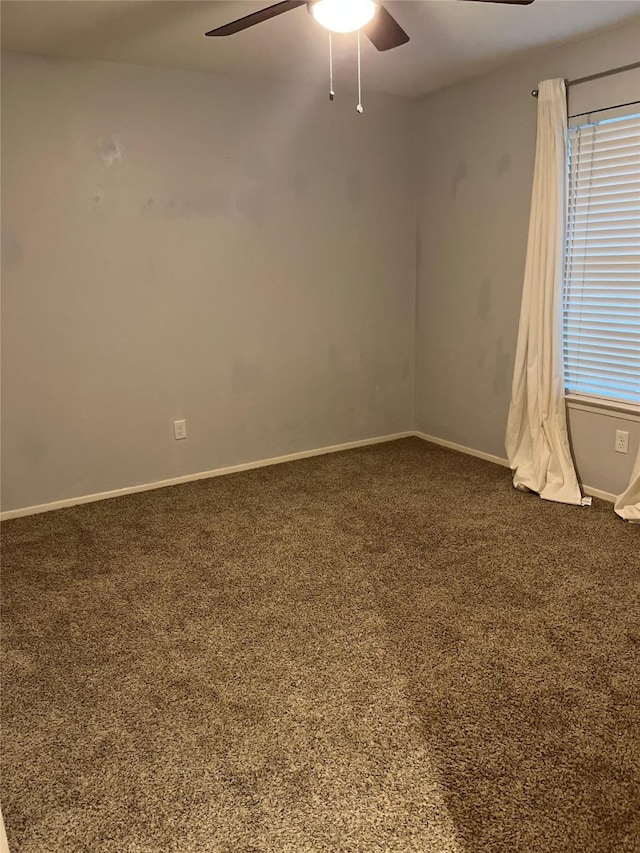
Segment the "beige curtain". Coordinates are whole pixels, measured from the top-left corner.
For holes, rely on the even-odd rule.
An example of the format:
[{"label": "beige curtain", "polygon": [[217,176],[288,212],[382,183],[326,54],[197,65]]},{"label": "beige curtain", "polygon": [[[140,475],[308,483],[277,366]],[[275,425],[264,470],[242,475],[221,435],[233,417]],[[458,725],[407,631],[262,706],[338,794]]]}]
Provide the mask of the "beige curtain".
[{"label": "beige curtain", "polygon": [[562,356],[562,297],[567,185],[567,113],[565,83],[560,79],[543,81],[538,88],[538,120],[535,164],[526,262],[516,356],[505,444],[515,488],[536,492],[545,499],[572,504],[583,504],[569,445],[564,392]]},{"label": "beige curtain", "polygon": [[3,817],[0,810],[0,853],[9,853],[9,849],[8,844]]},{"label": "beige curtain", "polygon": [[614,507],[616,513],[622,518],[635,523],[640,523],[640,446],[632,473],[630,484],[626,491],[619,496]]}]

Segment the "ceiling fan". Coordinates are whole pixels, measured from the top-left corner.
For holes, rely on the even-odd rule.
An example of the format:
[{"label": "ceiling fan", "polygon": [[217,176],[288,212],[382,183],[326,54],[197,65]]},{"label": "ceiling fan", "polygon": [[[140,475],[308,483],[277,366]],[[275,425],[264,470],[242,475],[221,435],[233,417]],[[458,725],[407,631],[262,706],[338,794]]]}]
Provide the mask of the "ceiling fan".
[{"label": "ceiling fan", "polygon": [[[361,30],[379,51],[385,51],[409,42],[409,36],[380,2],[376,0],[282,0],[282,1],[207,32],[205,36],[229,36],[270,19],[298,7],[306,5],[315,20],[332,32],[350,32]],[[475,0],[475,2],[486,2],[519,5],[530,5],[535,0]]]}]

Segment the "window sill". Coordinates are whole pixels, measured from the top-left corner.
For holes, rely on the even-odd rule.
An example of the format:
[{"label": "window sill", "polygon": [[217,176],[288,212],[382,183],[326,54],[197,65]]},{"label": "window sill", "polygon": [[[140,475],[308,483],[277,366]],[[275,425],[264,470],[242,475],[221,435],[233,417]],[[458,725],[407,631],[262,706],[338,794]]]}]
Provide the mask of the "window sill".
[{"label": "window sill", "polygon": [[581,411],[585,411],[614,418],[636,422],[640,422],[640,406],[630,403],[615,401],[610,401],[582,396],[574,394],[565,395],[565,400],[567,408]]}]

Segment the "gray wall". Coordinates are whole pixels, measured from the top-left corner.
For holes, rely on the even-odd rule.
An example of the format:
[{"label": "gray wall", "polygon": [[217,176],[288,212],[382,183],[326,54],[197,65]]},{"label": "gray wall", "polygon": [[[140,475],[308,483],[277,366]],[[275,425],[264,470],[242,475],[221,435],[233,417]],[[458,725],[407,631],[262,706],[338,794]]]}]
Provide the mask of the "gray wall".
[{"label": "gray wall", "polygon": [[[7,55],[3,59],[2,185],[3,267],[3,511],[410,429],[414,419],[415,204],[412,117],[415,104],[399,98],[367,96],[365,115],[357,116],[352,96],[328,104],[325,90],[278,86],[195,73]],[[189,439],[174,442],[171,421],[185,417]]]},{"label": "gray wall", "polygon": [[[502,457],[525,256],[535,139],[536,104],[527,92],[547,76],[577,77],[640,59],[638,27],[629,26],[557,49],[416,101],[368,95],[365,115],[356,116],[351,97],[328,105],[325,90],[105,63],[79,63],[8,54],[3,57],[3,118],[2,507],[4,511],[411,429]],[[570,427],[580,476],[587,485],[615,494],[625,487],[640,437],[640,424],[598,412],[571,410]],[[627,97],[627,75],[574,90],[571,108],[579,112]],[[632,433],[628,457],[612,452],[617,427]],[[188,420],[188,441],[173,441],[172,420]],[[416,247],[416,192],[419,197]]]},{"label": "gray wall", "polygon": [[[420,104],[418,157],[419,193],[416,384],[416,428],[428,434],[501,457],[505,456],[504,436],[509,403],[522,288],[535,149],[536,101],[528,95],[540,80],[555,77],[576,78],[640,60],[640,27],[637,22],[584,41],[540,53],[528,60],[441,91],[423,99]],[[638,448],[640,423],[581,410],[570,412],[571,433],[579,476],[586,485],[615,494],[625,489]],[[626,74],[572,90],[569,111],[577,112],[640,97],[638,78]],[[613,452],[615,429],[631,432],[628,456]]]}]

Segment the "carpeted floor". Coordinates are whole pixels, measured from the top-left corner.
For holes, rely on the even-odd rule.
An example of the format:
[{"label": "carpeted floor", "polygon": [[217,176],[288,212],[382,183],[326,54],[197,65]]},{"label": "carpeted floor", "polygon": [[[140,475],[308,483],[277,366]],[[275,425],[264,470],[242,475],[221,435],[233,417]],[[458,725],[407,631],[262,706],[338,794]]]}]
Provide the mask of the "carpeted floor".
[{"label": "carpeted floor", "polygon": [[12,853],[378,853],[548,853],[623,853],[640,850],[640,529],[619,521],[608,504],[595,501],[591,509],[554,505],[512,489],[508,470],[412,438],[7,522],[3,526],[3,807]]}]

